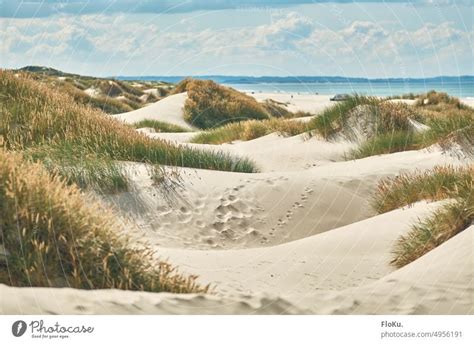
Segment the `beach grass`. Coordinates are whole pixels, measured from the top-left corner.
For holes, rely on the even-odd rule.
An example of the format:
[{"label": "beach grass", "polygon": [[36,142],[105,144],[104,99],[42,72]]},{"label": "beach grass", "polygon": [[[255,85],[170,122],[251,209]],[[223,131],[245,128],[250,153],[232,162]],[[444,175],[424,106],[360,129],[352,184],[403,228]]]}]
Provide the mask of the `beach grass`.
[{"label": "beach grass", "polygon": [[89,106],[93,108],[98,109],[106,113],[111,114],[117,114],[131,111],[140,107],[142,107],[140,103],[133,101],[120,101],[110,96],[100,95],[93,97],[75,87],[70,83],[59,83],[55,88],[59,92],[65,92],[71,96],[77,103]]},{"label": "beach grass", "polygon": [[438,166],[430,170],[423,172],[419,172],[403,173],[396,177],[384,179],[379,182],[372,204],[373,208],[379,213],[383,213],[389,211],[423,200],[435,201],[444,199],[461,197],[466,198],[469,192],[474,186],[474,165],[460,167],[446,166]]},{"label": "beach grass", "polygon": [[416,106],[420,107],[429,108],[433,110],[443,110],[443,107],[447,106],[452,107],[459,109],[467,108],[467,106],[462,103],[457,97],[450,96],[444,92],[439,92],[432,90],[425,94],[419,95],[415,104]]},{"label": "beach grass", "polygon": [[408,131],[395,131],[390,133],[381,134],[362,143],[356,148],[350,151],[346,156],[350,159],[360,159],[371,156],[383,154],[387,154],[404,151],[420,149],[426,146],[423,135],[421,135]]},{"label": "beach grass", "polygon": [[374,197],[371,204],[378,213],[384,213],[422,200],[435,201],[449,199],[448,203],[444,205],[425,220],[419,222],[413,225],[409,233],[400,237],[396,242],[392,251],[393,257],[391,264],[399,268],[417,259],[468,227],[474,220],[474,165],[468,165],[459,167],[447,166],[438,166],[428,171],[405,173],[393,178],[388,178],[380,181]]},{"label": "beach grass", "polygon": [[21,154],[0,149],[0,213],[1,243],[6,251],[6,266],[0,268],[0,283],[20,287],[69,287],[85,289],[96,289],[109,288],[158,292],[191,293],[206,293],[209,287],[197,285],[195,276],[182,276],[169,263],[156,261],[154,251],[145,244],[132,243],[130,237],[120,234],[120,225],[113,214],[101,204],[86,198],[75,185],[69,186],[58,176],[53,176],[40,164],[25,161]]},{"label": "beach grass", "polygon": [[431,119],[425,119],[429,128],[426,132],[422,133],[410,131],[396,131],[389,133],[377,135],[373,138],[361,143],[357,148],[349,152],[348,157],[351,159],[359,159],[371,156],[405,151],[422,149],[438,143],[442,146],[447,146],[451,138],[455,137],[457,132],[457,141],[460,141],[462,136],[465,142],[469,142],[465,149],[472,150],[473,144],[472,140],[473,130],[473,120],[471,115],[465,116],[461,113],[453,116],[440,117]]},{"label": "beach grass", "polygon": [[202,132],[193,137],[190,142],[204,144],[221,144],[239,140],[246,141],[255,139],[275,132],[284,136],[294,136],[308,131],[307,125],[304,123],[296,121],[291,121],[284,118],[275,118],[267,120],[252,120],[241,122],[227,124],[227,125]]},{"label": "beach grass", "polygon": [[102,112],[77,103],[67,94],[51,90],[47,86],[29,79],[15,76],[12,72],[0,71],[0,96],[2,100],[0,107],[1,118],[0,123],[0,135],[6,148],[12,150],[22,150],[37,145],[62,145],[65,141],[69,145],[80,147],[88,152],[106,156],[112,160],[142,162],[146,163],[250,173],[257,171],[254,165],[249,159],[234,157],[225,153],[200,150],[196,148],[177,146],[164,141],[149,138],[130,127],[110,117]]},{"label": "beach grass", "polygon": [[233,122],[238,122],[253,119],[261,120],[270,118],[270,116],[266,109],[253,98],[231,88],[222,86],[210,80],[205,80],[185,79],[176,86],[174,93],[187,92],[188,97],[184,106],[184,114],[185,120],[194,126],[203,129],[209,129],[224,125]]},{"label": "beach grass", "polygon": [[[359,141],[359,146],[346,154],[351,159],[359,159],[375,155],[422,149],[437,143],[441,145],[458,134],[463,136],[463,142],[472,145],[471,137],[474,120],[474,109],[464,105],[456,97],[451,97],[444,93],[438,93],[433,91],[425,95],[420,95],[421,99],[431,99],[427,102],[418,102],[414,107],[401,103],[394,103],[386,100],[370,97],[363,97],[356,95],[325,110],[321,116],[316,117],[308,123],[308,128],[327,139],[331,139],[337,135],[344,135],[346,139]],[[415,127],[416,125],[425,127],[421,130]]]},{"label": "beach grass", "polygon": [[381,101],[374,97],[359,96],[361,95],[354,94],[344,101],[338,102],[327,108],[319,115],[315,117],[308,123],[311,130],[314,130],[323,137],[327,139],[330,138],[347,127],[348,119],[351,114],[352,110],[361,105],[370,105],[377,104]]},{"label": "beach grass", "polygon": [[69,184],[75,184],[82,189],[104,194],[110,194],[129,190],[129,177],[121,163],[113,160],[106,154],[94,153],[77,145],[72,145],[65,142],[59,144],[34,146],[24,151],[23,154],[26,159],[35,162],[41,162],[50,174],[60,176]]},{"label": "beach grass", "polygon": [[143,120],[133,124],[133,127],[137,129],[144,128],[153,128],[156,132],[171,133],[189,132],[191,130],[189,130],[178,125],[160,121],[154,120],[146,119],[144,120]]},{"label": "beach grass", "polygon": [[412,262],[445,242],[471,225],[474,220],[474,189],[471,188],[470,195],[466,198],[459,198],[438,210],[427,219],[416,224],[412,228],[409,233],[400,237],[395,244],[392,251],[393,259],[390,263],[398,268],[402,267]]},{"label": "beach grass", "polygon": [[[161,97],[166,95],[168,91],[161,83],[155,82],[131,81],[124,81],[111,78],[107,79],[66,73],[56,70],[49,71],[32,66],[21,68],[17,73],[30,78],[47,85],[49,88],[54,89],[60,92],[65,92],[72,96],[76,102],[98,109],[109,114],[116,114],[131,111],[139,108],[146,104],[157,101]],[[146,89],[156,89],[156,94],[145,92]],[[86,90],[93,90],[95,94],[88,94]]]}]

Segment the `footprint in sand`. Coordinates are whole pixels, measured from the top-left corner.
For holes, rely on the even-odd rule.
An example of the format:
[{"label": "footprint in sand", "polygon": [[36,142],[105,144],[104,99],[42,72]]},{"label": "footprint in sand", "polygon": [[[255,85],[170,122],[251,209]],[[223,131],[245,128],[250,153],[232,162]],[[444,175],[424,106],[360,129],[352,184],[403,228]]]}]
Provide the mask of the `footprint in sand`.
[{"label": "footprint in sand", "polygon": [[205,204],[203,200],[199,199],[195,201],[194,204],[195,208],[200,209],[204,208]]},{"label": "footprint in sand", "polygon": [[199,228],[204,228],[205,226],[204,222],[200,220],[196,220],[198,221],[195,221],[195,225]]},{"label": "footprint in sand", "polygon": [[222,231],[223,230],[225,226],[225,222],[214,222],[212,225],[213,228],[218,231]]},{"label": "footprint in sand", "polygon": [[238,191],[246,186],[244,185],[239,185],[235,187],[234,186],[233,191]]},{"label": "footprint in sand", "polygon": [[293,205],[293,208],[304,208],[304,205],[299,202],[295,202]]},{"label": "footprint in sand", "polygon": [[179,209],[182,214],[189,214],[190,212],[190,210],[183,206]]}]

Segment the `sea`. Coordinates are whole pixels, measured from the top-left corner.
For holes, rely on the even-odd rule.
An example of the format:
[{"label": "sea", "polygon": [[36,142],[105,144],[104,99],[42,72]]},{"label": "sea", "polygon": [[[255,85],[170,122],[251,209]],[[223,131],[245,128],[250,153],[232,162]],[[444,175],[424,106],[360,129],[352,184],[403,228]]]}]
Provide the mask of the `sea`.
[{"label": "sea", "polygon": [[[259,77],[247,76],[201,75],[203,76],[189,76],[196,79],[212,80],[244,92],[267,93],[279,92],[283,93],[332,95],[341,93],[380,96],[399,96],[412,93],[416,94],[425,93],[431,90],[448,93],[450,95],[460,97],[474,97],[474,76],[443,76],[427,78],[400,78],[374,79],[332,76],[301,76],[293,77],[263,76]],[[175,83],[182,81],[187,76],[119,76],[118,79],[125,80],[160,81]]]},{"label": "sea", "polygon": [[244,92],[267,93],[316,94],[329,95],[345,93],[350,94],[356,93],[361,95],[384,96],[398,96],[412,93],[416,94],[425,93],[431,90],[449,93],[447,94],[458,97],[474,97],[474,81],[462,81],[456,82],[428,82],[424,83],[416,82],[350,82],[307,83],[251,83],[247,84],[243,83],[229,83],[225,85]]}]

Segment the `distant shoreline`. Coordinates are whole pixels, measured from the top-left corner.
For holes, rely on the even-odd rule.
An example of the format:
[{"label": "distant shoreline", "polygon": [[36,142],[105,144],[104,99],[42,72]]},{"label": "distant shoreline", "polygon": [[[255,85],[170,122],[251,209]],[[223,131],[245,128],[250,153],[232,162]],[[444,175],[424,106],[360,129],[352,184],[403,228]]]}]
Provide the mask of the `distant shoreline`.
[{"label": "distant shoreline", "polygon": [[212,80],[219,83],[228,84],[253,84],[276,83],[286,84],[287,83],[305,83],[309,84],[330,83],[416,83],[445,83],[462,82],[460,83],[470,82],[474,83],[474,75],[448,76],[440,76],[424,78],[370,78],[352,77],[330,76],[263,76],[259,77],[253,76],[237,76],[215,75],[196,75],[184,76],[112,76],[119,80],[163,81],[175,83],[187,78],[193,78],[207,80]]}]

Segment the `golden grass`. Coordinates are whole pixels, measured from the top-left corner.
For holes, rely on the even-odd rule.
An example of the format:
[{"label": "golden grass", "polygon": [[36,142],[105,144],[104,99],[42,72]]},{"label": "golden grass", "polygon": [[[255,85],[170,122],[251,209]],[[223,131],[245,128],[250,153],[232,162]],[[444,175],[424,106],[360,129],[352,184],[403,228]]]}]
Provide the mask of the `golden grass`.
[{"label": "golden grass", "polygon": [[209,80],[202,80],[186,79],[179,83],[173,92],[177,93],[186,91],[188,94],[188,98],[185,103],[184,110],[185,119],[194,126],[204,129],[208,129],[224,125],[233,122],[238,122],[253,119],[269,119],[269,114],[262,105],[258,103],[255,99],[231,88],[225,87]]},{"label": "golden grass", "polygon": [[252,120],[228,124],[224,126],[202,132],[197,135],[190,141],[194,143],[209,144],[220,144],[240,140],[247,141],[276,132],[285,136],[294,136],[308,131],[308,128],[306,124],[298,121],[292,121],[282,118],[273,118],[273,119],[257,121],[258,120]]},{"label": "golden grass", "polygon": [[256,167],[247,159],[235,158],[224,153],[203,151],[196,149],[176,146],[161,140],[154,140],[111,118],[100,111],[75,103],[69,95],[52,90],[46,85],[21,77],[16,77],[10,72],[0,71],[0,96],[2,100],[0,107],[0,134],[7,149],[20,150],[36,145],[51,144],[62,145],[65,141],[69,145],[75,145],[95,154],[103,154],[113,160],[118,160],[157,163],[168,165],[243,172],[254,172]]},{"label": "golden grass", "polygon": [[[107,79],[63,73],[59,71],[45,71],[34,67],[30,68],[22,69],[19,73],[26,77],[32,78],[59,92],[67,93],[74,98],[75,101],[81,104],[90,106],[110,114],[116,114],[130,111],[139,108],[148,103],[155,102],[162,96],[167,95],[167,90],[161,87],[161,84],[154,82],[149,82],[123,81],[112,79]],[[156,88],[158,91],[158,96],[151,94],[145,94],[143,89]],[[94,88],[99,93],[93,97],[84,92],[87,88]]]},{"label": "golden grass", "polygon": [[463,105],[459,99],[455,97],[450,96],[444,92],[437,92],[433,90],[425,94],[419,95],[417,100],[415,103],[416,106],[423,107],[439,111],[446,107],[454,107],[458,109],[466,108],[466,105]]},{"label": "golden grass", "polygon": [[208,288],[197,285],[195,276],[184,277],[167,263],[159,263],[153,258],[154,252],[147,246],[132,245],[129,238],[119,235],[120,226],[115,220],[113,214],[99,203],[86,199],[75,186],[68,186],[58,177],[51,177],[40,164],[29,163],[23,160],[20,154],[10,152],[0,149],[0,224],[2,244],[8,252],[6,268],[0,266],[0,282],[13,286],[58,287],[70,287],[87,289],[110,288],[159,292],[163,291],[180,293],[197,292],[207,292]]},{"label": "golden grass", "polygon": [[169,133],[182,132],[189,132],[190,130],[186,128],[181,127],[181,126],[165,122],[154,120],[144,119],[146,120],[143,120],[133,124],[133,127],[138,129],[139,128],[152,128],[157,132]]}]

